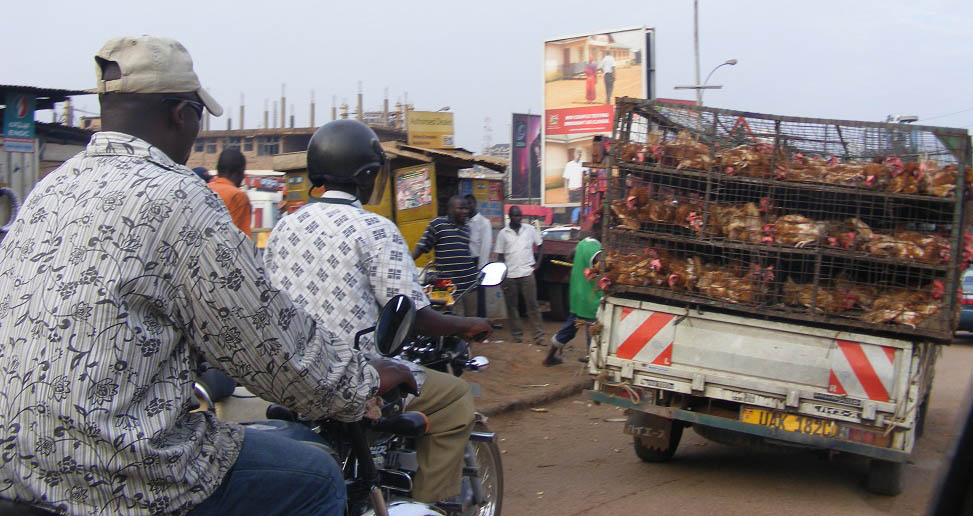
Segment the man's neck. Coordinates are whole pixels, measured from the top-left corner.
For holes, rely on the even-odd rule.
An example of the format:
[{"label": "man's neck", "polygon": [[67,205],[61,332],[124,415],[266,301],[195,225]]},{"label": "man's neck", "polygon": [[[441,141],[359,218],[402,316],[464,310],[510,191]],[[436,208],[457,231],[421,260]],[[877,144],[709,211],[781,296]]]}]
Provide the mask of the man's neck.
[{"label": "man's neck", "polygon": [[326,191],[336,191],[345,193],[352,196],[357,200],[358,198],[358,189],[357,185],[351,184],[339,184],[329,185],[325,184],[324,187]]},{"label": "man's neck", "polygon": [[511,223],[510,222],[509,227],[516,232],[519,232],[519,230],[522,226],[522,223],[516,223],[518,224]]}]

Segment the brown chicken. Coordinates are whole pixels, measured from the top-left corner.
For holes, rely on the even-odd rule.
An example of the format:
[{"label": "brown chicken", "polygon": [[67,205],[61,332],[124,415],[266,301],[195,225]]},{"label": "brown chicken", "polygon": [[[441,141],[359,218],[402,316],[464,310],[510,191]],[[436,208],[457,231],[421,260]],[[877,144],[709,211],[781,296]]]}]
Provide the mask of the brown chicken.
[{"label": "brown chicken", "polygon": [[893,193],[916,194],[919,190],[919,181],[920,173],[919,164],[915,162],[907,162],[902,164],[901,168],[894,166],[891,173],[892,177],[887,188],[888,192]]},{"label": "brown chicken", "polygon": [[712,162],[710,146],[696,141],[688,131],[683,130],[678,133],[675,141],[661,144],[661,150],[664,164],[680,169],[694,169],[707,170]]},{"label": "brown chicken", "polygon": [[749,145],[743,145],[729,149],[721,150],[716,153],[716,162],[725,174],[746,177],[768,178],[772,176],[770,168],[772,151],[771,146]]},{"label": "brown chicken", "polygon": [[771,232],[774,242],[787,246],[802,247],[819,244],[824,241],[828,233],[828,223],[815,221],[798,214],[792,214],[780,217],[771,225],[767,229]]},{"label": "brown chicken", "polygon": [[874,324],[881,324],[891,322],[917,328],[920,323],[937,313],[941,306],[941,301],[944,291],[944,285],[936,279],[930,286],[918,290],[899,288],[877,298],[870,309],[865,312],[861,317],[863,321]]},{"label": "brown chicken", "polygon": [[[927,162],[920,164],[920,171],[921,175],[920,184],[920,192],[939,197],[950,197],[954,195],[958,180],[958,165],[949,165],[938,169],[935,162]],[[965,166],[964,179],[967,189],[973,187],[973,167]]]},{"label": "brown chicken", "polygon": [[755,203],[751,202],[735,207],[728,207],[723,210],[721,223],[722,227],[721,232],[727,239],[757,244],[761,243],[763,236],[764,223],[761,210]]},{"label": "brown chicken", "polygon": [[848,292],[843,292],[836,288],[812,284],[798,284],[789,277],[782,287],[783,300],[785,304],[796,306],[803,306],[815,310],[830,313],[842,313],[853,308],[856,301]]},{"label": "brown chicken", "polygon": [[611,209],[618,219],[620,224],[627,228],[636,230],[640,229],[640,224],[637,211],[630,204],[624,200],[616,200],[611,202]]}]

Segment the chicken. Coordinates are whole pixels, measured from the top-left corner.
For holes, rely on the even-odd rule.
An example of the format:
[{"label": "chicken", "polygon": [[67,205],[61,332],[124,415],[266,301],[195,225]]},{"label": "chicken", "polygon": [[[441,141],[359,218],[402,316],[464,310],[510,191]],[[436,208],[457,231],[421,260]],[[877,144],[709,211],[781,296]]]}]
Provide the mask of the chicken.
[{"label": "chicken", "polygon": [[775,242],[786,246],[803,247],[822,243],[827,235],[828,223],[815,221],[798,214],[792,214],[779,217],[775,223],[768,228],[771,232]]},{"label": "chicken", "polygon": [[935,280],[927,287],[918,290],[902,288],[892,290],[888,293],[877,298],[870,309],[865,312],[861,317],[863,321],[874,324],[881,324],[891,322],[917,328],[920,323],[937,313],[941,306],[941,301],[945,288],[941,281]]},{"label": "chicken", "polygon": [[919,164],[915,162],[907,162],[898,167],[894,165],[902,162],[900,161],[896,162],[892,161],[893,166],[891,173],[892,177],[887,188],[888,192],[893,193],[916,194],[919,190],[919,179],[921,175]]},{"label": "chicken", "polygon": [[722,233],[727,239],[752,243],[760,243],[763,237],[763,230],[764,224],[761,211],[755,203],[751,202],[739,207],[733,207],[729,208],[724,211],[724,216]]},{"label": "chicken", "polygon": [[657,155],[661,154],[663,164],[680,169],[693,169],[708,170],[712,160],[710,146],[696,141],[688,131],[684,130],[678,133],[675,141],[661,144],[653,153]]},{"label": "chicken", "polygon": [[868,225],[859,219],[855,218],[850,218],[843,221],[832,221],[827,223],[828,227],[827,244],[828,246],[851,250],[856,249],[858,245],[862,244],[872,239],[874,234]]},{"label": "chicken", "polygon": [[[920,180],[920,192],[939,197],[950,197],[954,195],[958,180],[958,165],[949,165],[938,169],[935,162],[927,162],[920,164],[921,179]],[[973,187],[973,167],[964,166],[964,181],[968,189]]]},{"label": "chicken", "polygon": [[825,175],[822,182],[837,185],[857,187],[862,187],[866,186],[867,180],[867,176],[864,170],[865,165],[859,164],[844,164],[836,163],[826,168]]},{"label": "chicken", "polygon": [[890,168],[880,162],[876,163],[870,163],[863,166],[863,174],[865,177],[865,187],[875,190],[883,191],[887,189],[890,180],[891,174]]},{"label": "chicken", "polygon": [[672,222],[677,225],[688,228],[693,229],[693,218],[704,213],[705,203],[699,199],[698,194],[693,194],[689,200],[682,199],[678,201],[674,214]]},{"label": "chicken", "polygon": [[611,202],[611,210],[618,218],[621,225],[627,228],[636,230],[640,229],[640,223],[638,217],[638,212],[627,201],[619,199]]},{"label": "chicken", "polygon": [[872,285],[851,282],[843,277],[837,277],[834,282],[835,288],[842,296],[853,301],[853,305],[866,310],[871,308],[881,292],[879,288]]},{"label": "chicken", "polygon": [[680,260],[674,260],[667,264],[667,283],[670,289],[677,291],[694,291],[696,288],[696,284],[703,269],[702,261],[697,255]]},{"label": "chicken", "polygon": [[951,254],[951,245],[947,239],[938,235],[932,234],[927,234],[911,231],[902,231],[894,234],[894,238],[904,242],[909,242],[905,246],[906,258],[913,259],[923,263],[936,264],[945,263],[949,261]]},{"label": "chicken", "polygon": [[855,306],[855,298],[848,293],[835,288],[812,284],[798,284],[789,277],[782,287],[783,300],[786,305],[803,306],[815,310],[830,313],[841,313],[849,310]]},{"label": "chicken", "polygon": [[722,150],[716,153],[716,162],[725,174],[747,177],[767,178],[771,176],[770,166],[772,151],[772,146],[748,145],[743,145],[729,149]]}]

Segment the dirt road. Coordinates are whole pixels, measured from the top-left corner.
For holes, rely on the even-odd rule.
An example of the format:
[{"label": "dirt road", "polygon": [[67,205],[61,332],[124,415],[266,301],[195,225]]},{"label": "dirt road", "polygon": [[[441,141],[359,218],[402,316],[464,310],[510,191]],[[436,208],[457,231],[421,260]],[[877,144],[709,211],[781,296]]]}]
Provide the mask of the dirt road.
[{"label": "dirt road", "polygon": [[545,412],[522,410],[491,418],[490,426],[500,434],[505,474],[504,515],[637,515],[648,514],[707,515],[758,514],[819,515],[828,514],[925,514],[944,459],[956,429],[957,416],[973,371],[973,338],[945,348],[938,364],[924,438],[919,440],[913,460],[906,467],[906,488],[897,498],[872,495],[860,488],[867,466],[865,459],[844,455],[828,459],[809,451],[761,452],[729,447],[706,441],[687,428],[673,461],[663,464],[643,464],[633,453],[631,437],[622,433],[623,411],[607,405],[595,406],[580,395],[541,407]]}]

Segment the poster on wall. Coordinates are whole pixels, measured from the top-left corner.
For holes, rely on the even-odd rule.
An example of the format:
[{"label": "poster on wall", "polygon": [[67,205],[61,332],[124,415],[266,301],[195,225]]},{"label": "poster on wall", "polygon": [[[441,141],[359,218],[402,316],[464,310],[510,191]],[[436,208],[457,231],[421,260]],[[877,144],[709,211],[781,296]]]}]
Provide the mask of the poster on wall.
[{"label": "poster on wall", "polygon": [[541,115],[512,114],[512,138],[510,184],[512,199],[540,199],[541,171]]},{"label": "poster on wall", "polygon": [[555,38],[544,42],[544,119],[542,125],[543,159],[543,177],[542,186],[543,204],[550,206],[578,206],[581,198],[582,177],[587,170],[582,163],[590,162],[592,137],[596,135],[611,136],[616,97],[654,98],[654,30],[641,27]]},{"label": "poster on wall", "polygon": [[430,176],[428,167],[423,167],[416,170],[396,176],[396,200],[398,210],[405,210],[425,206],[432,203],[432,182]]}]

